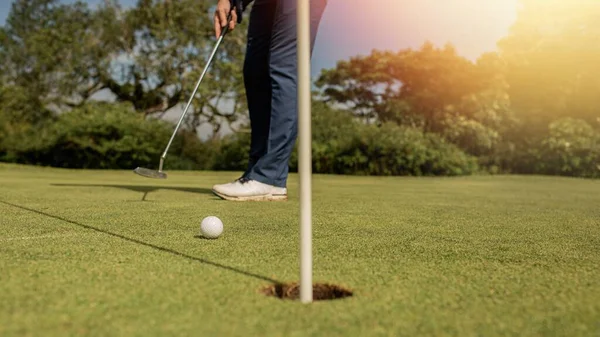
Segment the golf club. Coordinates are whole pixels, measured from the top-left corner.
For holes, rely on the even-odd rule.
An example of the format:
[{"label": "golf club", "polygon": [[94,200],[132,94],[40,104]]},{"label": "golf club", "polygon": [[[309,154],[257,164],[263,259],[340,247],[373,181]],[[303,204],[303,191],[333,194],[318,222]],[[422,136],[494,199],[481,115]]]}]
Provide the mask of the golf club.
[{"label": "golf club", "polygon": [[210,56],[205,67],[187,104],[164,151],[161,156],[158,171],[141,167],[137,167],[133,172],[144,177],[158,179],[167,179],[167,174],[163,172],[163,165],[169,149],[185,116],[202,81],[207,72],[222,41],[228,30],[231,19],[231,13],[227,20],[227,24],[222,31]]}]

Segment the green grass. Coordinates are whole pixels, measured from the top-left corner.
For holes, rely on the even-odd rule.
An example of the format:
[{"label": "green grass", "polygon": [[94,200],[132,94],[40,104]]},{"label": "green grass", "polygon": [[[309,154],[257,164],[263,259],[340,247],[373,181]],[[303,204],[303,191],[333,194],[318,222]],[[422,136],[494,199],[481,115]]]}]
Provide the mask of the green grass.
[{"label": "green grass", "polygon": [[[166,181],[150,180],[135,175],[130,171],[76,171],[0,165],[0,336],[468,336],[600,336],[600,181],[550,177],[509,176],[450,178],[383,178],[314,176],[314,282],[331,282],[352,289],[355,296],[341,300],[316,302],[310,305],[265,296],[258,291],[272,281],[297,281],[299,260],[297,176],[290,177],[290,201],[283,203],[235,203],[217,200],[208,190],[213,184],[237,178],[237,173],[170,172]],[[218,215],[226,225],[223,236],[216,240],[197,239],[201,218],[210,215]]]}]

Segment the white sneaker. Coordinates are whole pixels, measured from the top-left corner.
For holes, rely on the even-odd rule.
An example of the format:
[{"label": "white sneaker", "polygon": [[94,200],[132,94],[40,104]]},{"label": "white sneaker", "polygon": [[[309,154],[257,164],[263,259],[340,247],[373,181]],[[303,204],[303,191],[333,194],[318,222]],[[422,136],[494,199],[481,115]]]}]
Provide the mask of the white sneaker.
[{"label": "white sneaker", "polygon": [[218,196],[225,200],[242,201],[282,201],[287,200],[287,189],[266,184],[246,178],[241,178],[231,183],[214,185],[212,191]]}]

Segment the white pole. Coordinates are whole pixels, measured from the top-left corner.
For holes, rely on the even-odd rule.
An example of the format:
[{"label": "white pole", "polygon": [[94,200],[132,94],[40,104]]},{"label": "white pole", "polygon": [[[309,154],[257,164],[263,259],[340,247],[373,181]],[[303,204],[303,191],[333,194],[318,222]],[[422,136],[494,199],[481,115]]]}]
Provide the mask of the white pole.
[{"label": "white pole", "polygon": [[311,102],[310,79],[310,0],[297,0],[297,46],[298,68],[298,84],[299,162],[298,166],[300,197],[300,275],[300,298],[302,303],[309,303],[313,301],[312,276],[312,240],[311,177],[312,173],[311,144]]}]

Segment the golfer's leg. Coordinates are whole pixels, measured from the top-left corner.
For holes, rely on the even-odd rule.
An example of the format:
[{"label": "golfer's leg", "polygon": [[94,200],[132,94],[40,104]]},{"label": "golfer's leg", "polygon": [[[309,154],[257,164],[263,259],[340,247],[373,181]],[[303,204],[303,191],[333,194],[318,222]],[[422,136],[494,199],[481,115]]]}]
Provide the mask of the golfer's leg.
[{"label": "golfer's leg", "polygon": [[275,0],[255,0],[249,18],[249,22],[246,54],[243,71],[251,128],[251,146],[249,155],[248,172],[266,152],[269,132],[271,113],[271,80],[269,72],[269,56],[272,27],[276,9]]},{"label": "golfer's leg", "polygon": [[[250,172],[248,177],[263,183],[280,187],[286,186],[289,169],[289,160],[294,147],[297,135],[297,70],[296,37],[297,33],[296,22],[296,6],[297,0],[277,0],[277,5],[271,39],[269,65],[272,89],[271,98],[271,113],[269,126],[270,130],[266,153],[260,158]],[[320,20],[326,4],[326,0],[311,0],[311,53],[313,48]]]}]

